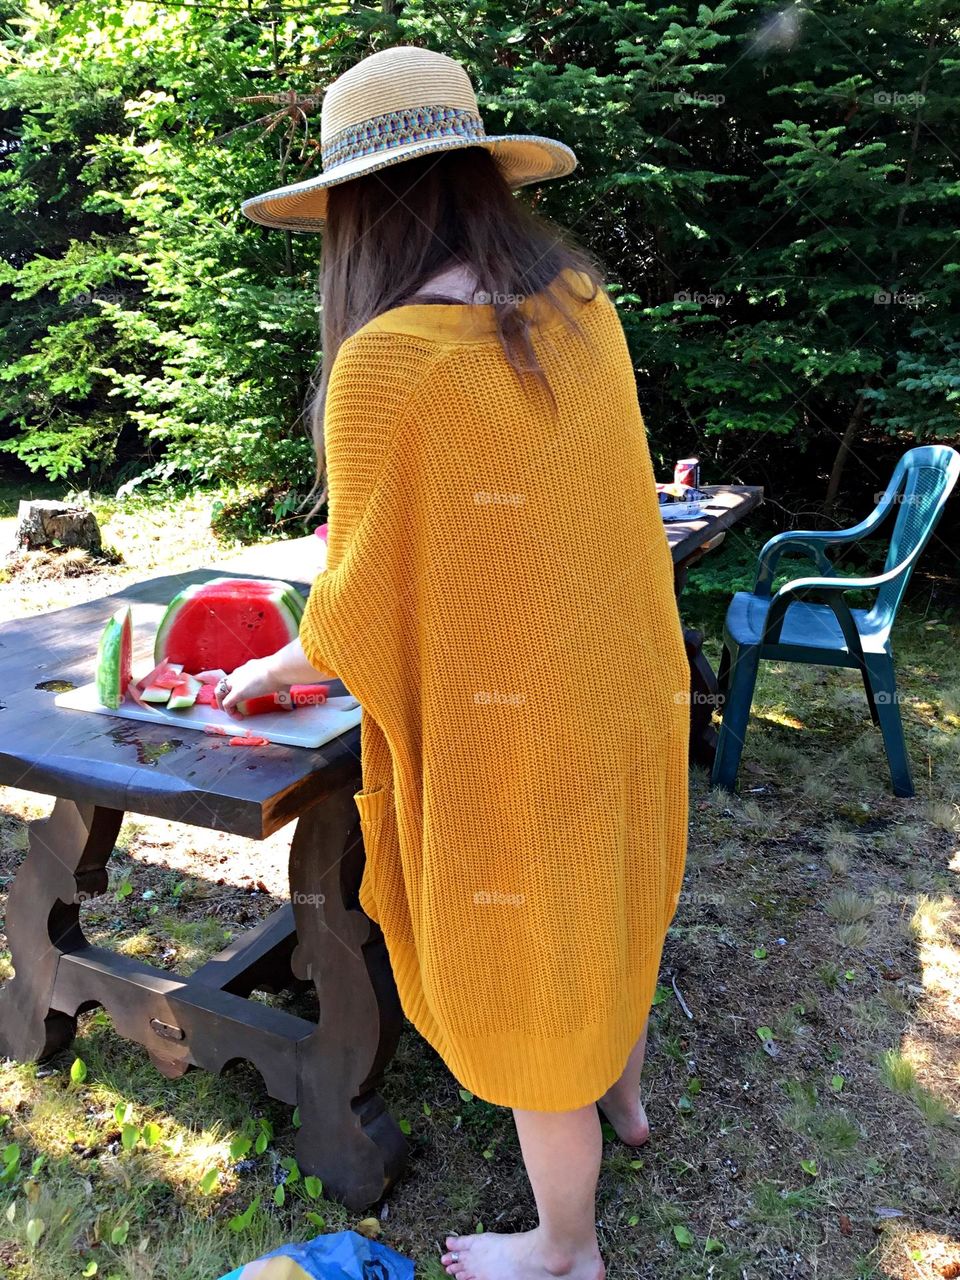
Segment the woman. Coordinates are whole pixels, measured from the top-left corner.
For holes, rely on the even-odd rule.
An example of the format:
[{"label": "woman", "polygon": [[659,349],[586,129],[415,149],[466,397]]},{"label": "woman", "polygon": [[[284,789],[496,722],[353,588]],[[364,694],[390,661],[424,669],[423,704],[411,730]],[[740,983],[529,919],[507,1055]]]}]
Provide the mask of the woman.
[{"label": "woman", "polygon": [[595,1232],[595,1194],[601,1155],[600,1107],[625,1143],[643,1143],[648,1129],[638,1093],[646,1029],[665,932],[676,908],[685,859],[687,815],[688,670],[652,467],[624,333],[593,262],[512,196],[511,188],[569,172],[577,161],[567,147],[546,138],[486,137],[465,70],[442,54],[400,46],[367,58],[330,86],[322,106],[323,175],[243,202],[246,214],[265,225],[322,231],[323,373],[315,410],[317,456],[329,479],[328,565],[313,585],[297,642],[233,671],[220,703],[235,714],[238,700],[322,675],[338,675],[362,704],[362,789],[355,794],[367,853],[360,903],[383,930],[404,1012],[464,1086],[491,1103],[512,1108],[540,1220],[530,1233],[447,1236],[446,1271],[464,1280],[599,1279],[605,1274]]}]

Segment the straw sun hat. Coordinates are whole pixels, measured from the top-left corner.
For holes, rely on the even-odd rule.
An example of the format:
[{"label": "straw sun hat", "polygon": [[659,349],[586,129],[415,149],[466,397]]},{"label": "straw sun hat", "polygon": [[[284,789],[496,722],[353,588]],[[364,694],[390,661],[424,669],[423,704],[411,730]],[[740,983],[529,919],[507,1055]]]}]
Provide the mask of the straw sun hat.
[{"label": "straw sun hat", "polygon": [[333,82],[326,91],[321,109],[321,175],[245,199],[240,206],[247,218],[267,226],[301,231],[322,230],[328,188],[415,156],[479,145],[492,153],[511,188],[571,173],[577,163],[575,153],[561,142],[538,136],[514,135],[487,137],[471,81],[460,63],[443,54],[413,46],[393,46],[363,59]]}]

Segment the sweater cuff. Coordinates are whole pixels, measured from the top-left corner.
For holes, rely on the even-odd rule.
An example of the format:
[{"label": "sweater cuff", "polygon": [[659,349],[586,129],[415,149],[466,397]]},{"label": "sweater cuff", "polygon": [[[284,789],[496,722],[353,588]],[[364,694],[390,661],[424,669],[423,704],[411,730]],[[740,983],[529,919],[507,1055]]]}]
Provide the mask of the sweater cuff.
[{"label": "sweater cuff", "polygon": [[315,643],[315,635],[309,626],[304,626],[302,620],[299,635],[301,647],[308,662],[319,674],[334,679],[339,678],[338,673],[333,670],[329,663]]}]

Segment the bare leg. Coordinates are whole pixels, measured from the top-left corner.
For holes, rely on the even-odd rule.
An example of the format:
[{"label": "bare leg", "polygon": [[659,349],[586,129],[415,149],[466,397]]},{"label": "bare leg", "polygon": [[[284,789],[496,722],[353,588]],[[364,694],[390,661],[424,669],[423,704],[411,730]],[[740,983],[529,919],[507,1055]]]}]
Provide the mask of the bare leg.
[{"label": "bare leg", "polygon": [[551,1280],[554,1276],[574,1280],[604,1280],[605,1272],[596,1237],[596,1193],[602,1150],[599,1120],[595,1104],[571,1112],[514,1111],[517,1134],[539,1214],[539,1227],[527,1232],[511,1234],[487,1233],[446,1237],[447,1251],[440,1259],[449,1274],[461,1280]]},{"label": "bare leg", "polygon": [[629,1145],[640,1146],[649,1138],[649,1124],[640,1098],[639,1089],[645,1053],[648,1019],[639,1038],[630,1054],[624,1070],[620,1077],[598,1101],[598,1105],[623,1142]]}]

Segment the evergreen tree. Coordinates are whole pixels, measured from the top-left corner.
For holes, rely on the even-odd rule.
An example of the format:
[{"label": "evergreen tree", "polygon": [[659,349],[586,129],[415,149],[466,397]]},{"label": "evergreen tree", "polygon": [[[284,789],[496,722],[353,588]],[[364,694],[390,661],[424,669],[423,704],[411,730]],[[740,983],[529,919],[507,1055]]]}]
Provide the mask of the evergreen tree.
[{"label": "evergreen tree", "polygon": [[185,474],[198,480],[235,478],[281,493],[309,487],[313,458],[301,414],[319,356],[316,293],[319,238],[257,228],[239,213],[242,198],[318,171],[318,104],[324,85],[365,54],[399,41],[423,44],[457,56],[475,79],[488,131],[542,133],[567,140],[580,157],[574,176],[517,194],[566,226],[600,256],[612,281],[636,365],[641,399],[662,474],[677,456],[699,451],[707,481],[760,482],[782,494],[790,481],[832,503],[856,481],[858,507],[886,481],[894,456],[914,441],[957,438],[958,334],[956,8],[942,0],[831,0],[816,7],[722,0],[715,6],[585,0],[574,8],[505,0],[487,4],[411,1],[377,7],[219,4],[210,8],[96,0],[20,11],[0,0],[0,330],[6,356],[0,388],[0,448],[46,474],[109,482]]}]

